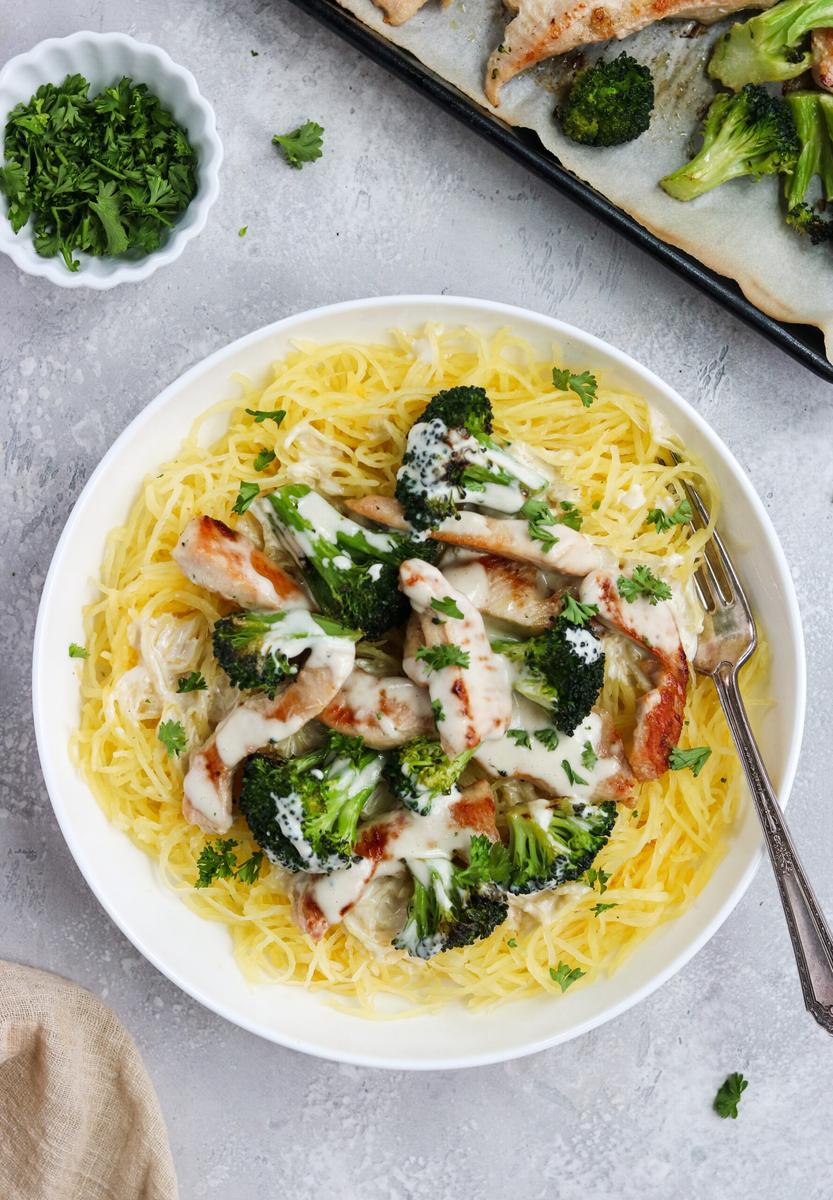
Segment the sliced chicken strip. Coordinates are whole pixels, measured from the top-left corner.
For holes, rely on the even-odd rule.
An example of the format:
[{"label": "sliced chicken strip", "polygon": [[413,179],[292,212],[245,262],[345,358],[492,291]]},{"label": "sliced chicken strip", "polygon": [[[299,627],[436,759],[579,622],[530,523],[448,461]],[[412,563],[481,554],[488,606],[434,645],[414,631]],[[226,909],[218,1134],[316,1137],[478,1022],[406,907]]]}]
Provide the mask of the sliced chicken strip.
[{"label": "sliced chicken strip", "polygon": [[484,616],[509,622],[536,633],[548,627],[561,610],[563,602],[561,592],[552,592],[537,567],[493,555],[484,555],[462,563],[443,567],[443,574],[458,590],[468,597]]},{"label": "sliced chicken strip", "polygon": [[404,641],[402,667],[405,675],[415,684],[422,688],[427,688],[430,680],[430,671],[425,661],[417,657],[418,650],[425,645],[422,629],[422,622],[420,617],[416,612],[412,612],[407,622]]},{"label": "sliced chicken strip", "polygon": [[[469,511],[461,511],[457,516],[445,520],[430,536],[444,543],[467,547],[512,560],[528,563],[541,568],[581,577],[598,567],[602,560],[599,550],[582,534],[563,524],[552,527],[556,541],[551,547],[530,537],[528,521],[514,518],[493,518]],[[388,497],[368,496],[345,502],[350,509],[366,519],[400,530],[410,530],[397,500]]]},{"label": "sliced chicken strip", "polygon": [[435,729],[429,695],[425,689],[404,677],[380,677],[356,668],[336,696],[319,715],[319,719],[327,726],[344,734],[362,736],[369,746],[378,749],[387,749],[401,745],[419,736],[433,733]]},{"label": "sliced chicken strip", "polygon": [[812,70],[813,78],[818,86],[833,93],[833,28],[821,28],[812,31],[811,38],[811,47],[813,59]]},{"label": "sliced chicken strip", "polygon": [[[543,60],[564,54],[576,47],[625,37],[659,20],[667,18],[693,19],[705,24],[718,20],[730,13],[750,7],[749,0],[698,0],[631,0],[627,3],[611,0],[606,4],[588,0],[506,0],[507,6],[515,15],[506,28],[501,44],[488,60],[484,90],[492,105],[498,105],[502,85],[524,70]],[[776,0],[758,0],[752,8],[769,8]]]},{"label": "sliced chicken strip", "polygon": [[220,595],[247,609],[281,610],[296,607],[310,608],[309,598],[301,586],[263,553],[243,534],[208,516],[192,518],[185,528],[173,553],[173,557],[187,578],[196,584]]},{"label": "sliced chicken strip", "polygon": [[[408,20],[426,4],[428,0],[373,0],[384,13],[386,22],[394,26],[402,24]],[[443,0],[443,7],[447,7],[451,0]]]},{"label": "sliced chicken strip", "polygon": [[315,940],[319,940],[330,927],[338,923],[360,898],[374,876],[401,873],[403,859],[467,853],[472,835],[484,834],[492,841],[498,840],[494,803],[489,782],[482,780],[448,799],[446,804],[433,803],[431,814],[424,816],[400,810],[385,815],[363,827],[355,849],[359,860],[348,867],[325,876],[300,876],[294,889],[293,909],[296,922],[302,930]]},{"label": "sliced chicken strip", "polygon": [[596,605],[602,621],[640,646],[653,663],[653,669],[648,672],[654,686],[638,701],[633,745],[629,758],[635,774],[639,780],[651,780],[659,777],[668,769],[670,753],[678,743],[682,729],[689,676],[689,667],[672,608],[668,602],[660,601],[653,606],[644,596],[630,602],[624,602],[618,590],[615,573],[598,570],[581,582],[580,595],[582,602]]},{"label": "sliced chicken strip", "polygon": [[[455,649],[465,656],[466,665],[452,662],[448,666],[432,667],[428,680],[428,689],[432,703],[438,707],[437,727],[443,748],[449,757],[453,757],[491,737],[499,737],[508,727],[512,709],[511,687],[504,661],[492,651],[481,615],[471,602],[451,585],[437,568],[419,559],[410,559],[400,565],[400,586],[421,619],[423,639],[428,650]],[[451,600],[462,614],[462,618],[447,615],[433,606],[432,601],[442,604]]]},{"label": "sliced chicken strip", "polygon": [[219,724],[200,751],[192,756],[184,782],[183,813],[187,820],[210,832],[222,833],[227,831],[232,822],[232,786],[234,770],[244,758],[271,742],[279,742],[299,731],[307,722],[318,716],[342,688],[354,667],[356,646],[347,638],[325,638],[313,647],[297,678],[274,700],[264,696],[255,697],[238,706]]}]

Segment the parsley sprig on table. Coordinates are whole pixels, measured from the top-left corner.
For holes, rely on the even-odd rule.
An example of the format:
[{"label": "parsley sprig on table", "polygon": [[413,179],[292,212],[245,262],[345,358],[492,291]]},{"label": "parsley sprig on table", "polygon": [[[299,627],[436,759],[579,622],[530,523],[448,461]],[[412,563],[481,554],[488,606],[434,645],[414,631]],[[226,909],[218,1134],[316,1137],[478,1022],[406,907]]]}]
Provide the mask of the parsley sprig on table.
[{"label": "parsley sprig on table", "polygon": [[731,1118],[736,1119],[738,1114],[738,1108],[743,1092],[748,1086],[748,1082],[741,1073],[735,1072],[728,1076],[717,1092],[713,1106],[718,1115],[724,1118]]},{"label": "parsley sprig on table", "polygon": [[35,250],[45,258],[60,254],[69,270],[76,271],[80,263],[73,255],[80,250],[96,256],[130,254],[141,256],[159,249],[170,227],[196,194],[196,155],[185,132],[147,87],[126,77],[90,98],[90,84],[82,75],[69,75],[60,85],[43,84],[29,101],[13,107],[7,119],[4,145],[5,165],[0,168],[0,189],[8,200],[8,217],[16,234],[32,218]]},{"label": "parsley sprig on table", "polygon": [[290,133],[282,135],[278,134],[273,135],[272,142],[281,148],[288,164],[294,168],[301,169],[304,164],[313,162],[322,156],[323,127],[313,121],[307,120],[301,126]]}]

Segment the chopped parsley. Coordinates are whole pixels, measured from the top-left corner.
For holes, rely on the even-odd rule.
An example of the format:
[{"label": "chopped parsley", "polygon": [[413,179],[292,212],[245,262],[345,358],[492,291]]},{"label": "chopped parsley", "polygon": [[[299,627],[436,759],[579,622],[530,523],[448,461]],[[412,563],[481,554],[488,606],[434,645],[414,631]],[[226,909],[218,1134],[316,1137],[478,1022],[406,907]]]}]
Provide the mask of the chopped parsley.
[{"label": "chopped parsley", "polygon": [[193,671],[188,674],[183,676],[178,679],[177,688],[177,693],[185,693],[206,690],[207,686],[206,680],[202,674],[196,671]]},{"label": "chopped parsley", "polygon": [[583,778],[576,774],[573,768],[567,759],[563,759],[561,765],[563,770],[571,786],[576,785],[586,785],[587,781]]},{"label": "chopped parsley", "polygon": [[738,1107],[743,1093],[748,1086],[748,1082],[741,1073],[735,1072],[728,1076],[717,1092],[713,1104],[714,1111],[721,1117],[736,1119],[738,1115]]},{"label": "chopped parsley", "polygon": [[232,509],[233,512],[241,515],[246,512],[260,491],[260,487],[257,483],[251,482],[240,482],[238,495]]},{"label": "chopped parsley", "polygon": [[463,619],[464,615],[452,597],[445,597],[441,599],[432,598],[431,605],[432,609],[446,616],[457,619]]},{"label": "chopped parsley", "polygon": [[588,868],[585,872],[583,878],[587,885],[593,888],[598,881],[600,895],[607,890],[608,881],[612,875],[600,868]]},{"label": "chopped parsley", "polygon": [[431,706],[433,719],[436,725],[438,725],[445,720],[445,713],[442,704],[439,700],[433,700]]},{"label": "chopped parsley", "polygon": [[237,868],[236,877],[242,882],[250,884],[254,883],[259,878],[264,855],[262,851],[256,851],[250,858],[246,860]]},{"label": "chopped parsley", "polygon": [[646,518],[646,524],[654,524],[658,532],[664,532],[675,526],[691,523],[693,516],[693,511],[689,501],[685,498],[670,514],[659,508],[654,508],[649,511]]},{"label": "chopped parsley", "polygon": [[570,501],[560,501],[561,514],[557,519],[557,523],[562,524],[576,531],[580,531],[583,521],[583,517],[575,504]]},{"label": "chopped parsley", "polygon": [[600,902],[593,907],[592,911],[594,915],[598,916],[603,912],[618,906],[618,902],[610,902],[606,903]]},{"label": "chopped parsley", "polygon": [[276,425],[280,425],[286,416],[286,411],[280,409],[272,411],[257,410],[245,408],[245,413],[253,417],[255,423],[262,423],[268,420],[274,420]]},{"label": "chopped parsley", "polygon": [[555,516],[547,503],[541,499],[529,498],[519,510],[519,516],[527,521],[529,535],[531,539],[542,543],[546,551],[550,551],[560,539],[548,529],[557,523]]},{"label": "chopped parsley", "polygon": [[560,615],[572,624],[580,626],[585,624],[588,619],[598,613],[598,607],[593,604],[586,604],[574,598],[571,594],[567,593],[565,597]]},{"label": "chopped parsley", "polygon": [[588,371],[578,374],[571,373],[568,368],[553,368],[552,375],[553,385],[560,390],[572,390],[579,398],[584,407],[590,407],[596,397],[597,387],[596,377]]},{"label": "chopped parsley", "polygon": [[244,883],[253,884],[259,877],[264,856],[262,851],[255,851],[251,857],[238,866],[234,851],[238,844],[236,840],[229,838],[206,843],[197,860],[198,877],[194,885],[198,889],[206,887],[219,878],[236,878]]},{"label": "chopped parsley", "polygon": [[281,148],[287,162],[291,167],[299,169],[306,163],[314,162],[322,156],[323,127],[308,119],[305,123],[287,135],[274,134],[271,142]]},{"label": "chopped parsley", "polygon": [[582,765],[589,771],[593,770],[598,760],[598,757],[593,748],[589,740],[584,742],[581,757]]},{"label": "chopped parsley", "polygon": [[669,600],[672,594],[669,585],[664,581],[655,576],[648,566],[641,565],[634,568],[631,578],[621,575],[617,578],[617,588],[623,599],[631,604],[639,597],[644,596],[651,605],[655,606],[659,600]]},{"label": "chopped parsley", "polygon": [[470,666],[470,654],[454,644],[450,643],[433,647],[421,646],[416,653],[416,659],[424,661],[431,671],[435,671],[451,666],[458,666],[465,669]]},{"label": "chopped parsley", "polygon": [[517,948],[518,944],[516,938],[510,938],[507,942],[507,946],[511,948]]},{"label": "chopped parsley", "polygon": [[71,641],[68,648],[68,653],[70,658],[84,659],[89,656],[89,651],[84,647]]},{"label": "chopped parsley", "polygon": [[572,969],[565,963],[559,961],[557,968],[550,967],[549,971],[550,975],[554,982],[558,983],[563,993],[575,982],[587,973],[578,967]]},{"label": "chopped parsley", "polygon": [[524,748],[531,749],[531,743],[529,734],[524,728],[516,728],[506,730],[506,736],[515,742],[516,745]]},{"label": "chopped parsley", "polygon": [[249,226],[245,225],[238,230],[238,237],[242,238],[246,236]]},{"label": "chopped parsley", "polygon": [[559,735],[557,730],[551,726],[534,731],[533,735],[547,750],[553,751],[559,746]]},{"label": "chopped parsley", "polygon": [[669,757],[669,765],[672,770],[690,769],[693,775],[697,777],[711,754],[711,749],[708,745],[682,750],[677,747],[672,750]]},{"label": "chopped parsley", "polygon": [[187,741],[184,729],[180,722],[175,720],[160,722],[157,731],[158,740],[165,746],[169,757],[178,757],[186,749]]},{"label": "chopped parsley", "polygon": [[275,460],[276,456],[275,452],[266,448],[262,448],[258,453],[254,460],[254,469],[260,473]]}]

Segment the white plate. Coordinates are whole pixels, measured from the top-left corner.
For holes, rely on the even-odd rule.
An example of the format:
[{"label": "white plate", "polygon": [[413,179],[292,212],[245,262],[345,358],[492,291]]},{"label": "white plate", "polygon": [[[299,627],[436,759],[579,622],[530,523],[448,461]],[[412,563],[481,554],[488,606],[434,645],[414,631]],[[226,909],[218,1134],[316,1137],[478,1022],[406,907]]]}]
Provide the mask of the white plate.
[{"label": "white plate", "polygon": [[448,297],[401,297],[349,302],[291,317],[244,337],[195,366],[154,400],[126,429],[100,463],[75,506],[55,552],[42,595],[34,645],[33,692],[35,724],[42,767],[56,816],[75,860],[104,908],[135,946],[170,979],[204,1005],[254,1033],[287,1046],[332,1059],[361,1064],[414,1069],[461,1067],[510,1059],[562,1042],[605,1022],[640,1001],[681,968],[720,926],[748,887],[760,860],[760,834],[749,805],[724,859],[701,896],[682,917],[658,930],[613,976],[555,1000],[545,997],[474,1014],[457,1006],[410,1020],[376,1023],[332,1009],[322,993],[309,994],[297,987],[247,984],[235,965],[227,930],[197,916],[158,881],[152,862],[111,826],[69,759],[68,744],[79,713],[77,678],[66,652],[70,641],[82,641],[81,609],[94,595],[89,581],[98,575],[107,530],[125,518],[146,473],[174,454],[195,417],[214,403],[235,394],[231,373],[241,372],[257,381],[297,337],[318,340],[384,340],[391,327],[415,328],[428,320],[473,327],[487,335],[506,325],[535,344],[544,358],[557,343],[567,365],[613,371],[620,384],[647,397],[712,469],[721,485],[726,515],[723,527],[763,628],[772,633],[772,694],[778,701],[765,729],[763,752],[783,805],[796,772],[805,708],[805,659],[798,607],[785,559],[765,510],[737,462],[697,413],[666,384],[621,352],[591,336],[551,318],[501,304]]}]

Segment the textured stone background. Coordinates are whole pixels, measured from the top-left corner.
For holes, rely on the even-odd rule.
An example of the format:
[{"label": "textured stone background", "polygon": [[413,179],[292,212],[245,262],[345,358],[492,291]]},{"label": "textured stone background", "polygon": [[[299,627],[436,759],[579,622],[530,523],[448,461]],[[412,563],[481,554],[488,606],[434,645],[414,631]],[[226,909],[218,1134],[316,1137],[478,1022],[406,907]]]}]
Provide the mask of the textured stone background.
[{"label": "textured stone background", "polygon": [[[812,1200],[833,1196],[833,1043],[805,1016],[775,886],[764,868],[733,917],[694,962],[642,1006],[582,1040],[514,1064],[458,1073],[390,1074],[327,1064],[261,1042],[196,1006],[144,961],[96,905],[61,839],[40,776],[29,712],[29,652],[40,587],[66,514],[100,456],[132,417],[185,368],[235,337],[288,313],[325,302],[377,293],[444,291],[506,300],[560,315],[631,352],[688,396],[731,446],[763,496],[792,564],[806,627],[811,698],[804,753],[789,816],[823,903],[833,913],[830,708],[833,455],[831,390],[679,281],[351,51],[284,0],[34,0],[0,14],[0,59],[81,27],[122,30],[159,44],[192,70],[215,108],[226,151],[221,195],[204,233],[179,262],[141,285],[103,294],[61,291],[0,261],[0,373],[3,457],[0,592],[0,955],[59,971],[92,988],[115,1008],[140,1045],[165,1110],[184,1197],[320,1196],[360,1200],[632,1197],[647,1200],[800,1196]],[[326,127],[326,157],[312,169],[292,173],[275,158],[268,137],[310,116]],[[738,1122],[721,1122],[709,1110],[716,1085],[735,1068],[752,1080]]]}]

